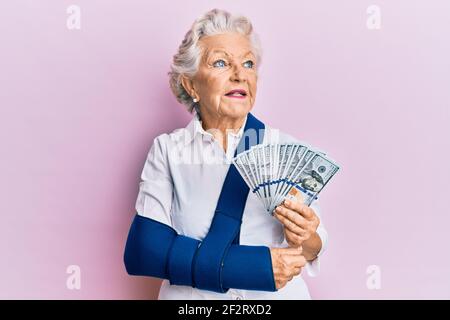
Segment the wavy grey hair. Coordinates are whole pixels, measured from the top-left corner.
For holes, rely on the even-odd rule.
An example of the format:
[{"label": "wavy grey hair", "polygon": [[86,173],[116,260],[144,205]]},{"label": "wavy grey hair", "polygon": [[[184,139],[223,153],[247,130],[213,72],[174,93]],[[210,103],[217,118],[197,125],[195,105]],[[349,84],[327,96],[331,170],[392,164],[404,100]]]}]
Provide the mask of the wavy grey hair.
[{"label": "wavy grey hair", "polygon": [[249,19],[240,15],[233,15],[226,11],[218,9],[213,9],[205,14],[194,22],[191,28],[186,34],[174,57],[171,66],[171,71],[168,73],[170,77],[169,81],[171,89],[178,102],[184,104],[191,113],[195,110],[199,115],[199,103],[193,101],[193,99],[185,89],[180,81],[183,75],[191,78],[196,74],[201,58],[201,51],[198,44],[199,40],[203,37],[230,32],[235,32],[247,36],[250,41],[256,60],[256,66],[259,67],[261,61],[262,51],[258,35],[254,32],[253,27]]}]

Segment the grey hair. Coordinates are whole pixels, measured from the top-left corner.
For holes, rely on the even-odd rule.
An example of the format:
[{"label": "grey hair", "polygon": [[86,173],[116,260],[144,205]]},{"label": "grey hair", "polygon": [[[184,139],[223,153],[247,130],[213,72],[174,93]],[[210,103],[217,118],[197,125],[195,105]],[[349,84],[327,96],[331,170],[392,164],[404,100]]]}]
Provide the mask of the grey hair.
[{"label": "grey hair", "polygon": [[169,78],[170,87],[178,102],[185,105],[190,113],[195,110],[199,115],[199,103],[193,101],[193,99],[185,89],[180,81],[183,75],[190,78],[194,76],[198,69],[201,58],[201,51],[198,44],[199,40],[203,37],[230,32],[235,32],[247,36],[250,41],[253,51],[256,57],[256,66],[259,67],[261,61],[262,51],[258,35],[254,32],[252,24],[248,18],[238,15],[233,15],[226,11],[218,9],[213,9],[205,14],[194,22],[191,28],[186,34],[174,57],[169,74]]}]

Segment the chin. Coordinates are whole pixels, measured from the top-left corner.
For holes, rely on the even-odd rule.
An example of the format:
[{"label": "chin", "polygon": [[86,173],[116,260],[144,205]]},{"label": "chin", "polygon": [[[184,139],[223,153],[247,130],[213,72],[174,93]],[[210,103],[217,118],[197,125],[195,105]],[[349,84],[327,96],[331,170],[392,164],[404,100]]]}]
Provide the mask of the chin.
[{"label": "chin", "polygon": [[238,118],[245,117],[250,111],[252,108],[250,107],[252,106],[235,104],[236,105],[228,105],[224,108],[223,109],[223,114],[230,117],[234,118]]}]

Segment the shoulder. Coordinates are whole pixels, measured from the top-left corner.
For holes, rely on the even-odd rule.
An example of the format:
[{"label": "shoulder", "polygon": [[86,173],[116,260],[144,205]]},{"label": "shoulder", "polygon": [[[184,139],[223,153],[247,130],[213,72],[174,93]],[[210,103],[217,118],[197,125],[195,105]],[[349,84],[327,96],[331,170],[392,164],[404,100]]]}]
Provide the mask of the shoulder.
[{"label": "shoulder", "polygon": [[158,173],[170,174],[170,165],[175,155],[179,155],[180,147],[184,145],[181,141],[185,141],[186,131],[185,127],[180,129],[177,129],[169,133],[163,133],[156,136],[148,148],[145,162],[143,172],[145,172],[147,176]]},{"label": "shoulder", "polygon": [[162,154],[167,154],[171,149],[176,148],[182,146],[191,139],[191,132],[186,128],[178,128],[168,133],[162,133],[155,137],[151,146],[150,151],[154,149],[154,152],[158,152]]}]

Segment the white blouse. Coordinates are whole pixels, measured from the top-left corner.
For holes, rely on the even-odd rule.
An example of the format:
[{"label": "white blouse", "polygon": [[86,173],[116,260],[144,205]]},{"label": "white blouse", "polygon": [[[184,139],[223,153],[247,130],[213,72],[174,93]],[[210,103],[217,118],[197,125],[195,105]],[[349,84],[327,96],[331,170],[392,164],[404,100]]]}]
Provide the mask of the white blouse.
[{"label": "white blouse", "polygon": [[[199,117],[195,116],[185,128],[178,129],[169,134],[163,134],[156,137],[147,157],[141,176],[140,186],[135,208],[138,214],[158,221],[174,228],[178,233],[202,241],[208,232],[223,183],[236,148],[243,133],[245,122],[237,134],[228,133],[226,152],[214,138],[212,134],[203,130]],[[167,279],[162,282],[158,299],[310,299],[310,295],[306,284],[302,278],[303,272],[298,276],[294,277],[286,286],[275,292],[249,290],[231,289],[224,293],[219,293],[186,286],[171,285]],[[242,218],[240,237],[240,245],[264,245],[270,247],[287,247],[282,224],[267,212],[258,197],[250,191]],[[315,260],[307,263],[305,268],[309,276],[316,276],[319,271],[319,256],[326,250],[328,235],[321,221],[317,231],[322,241],[322,248]],[[288,135],[266,125],[263,143],[303,143]],[[310,205],[320,218],[318,199]]]}]

